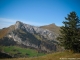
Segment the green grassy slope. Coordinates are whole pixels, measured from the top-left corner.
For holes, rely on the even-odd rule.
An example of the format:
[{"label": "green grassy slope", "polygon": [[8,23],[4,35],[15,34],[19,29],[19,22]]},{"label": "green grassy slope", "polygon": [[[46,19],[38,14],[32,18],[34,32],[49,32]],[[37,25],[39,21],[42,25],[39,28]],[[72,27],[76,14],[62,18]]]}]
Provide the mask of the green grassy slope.
[{"label": "green grassy slope", "polygon": [[0,46],[0,50],[4,51],[4,52],[8,53],[13,56],[18,57],[31,57],[40,56],[44,55],[44,53],[40,53],[36,50],[27,48],[23,48],[16,46]]},{"label": "green grassy slope", "polygon": [[68,52],[56,52],[58,53],[54,53],[43,56],[38,57],[26,58],[19,58],[7,59],[3,59],[6,60],[66,60],[64,59],[68,60],[72,60],[70,59],[74,60],[72,59],[76,60],[80,60],[80,53],[76,53]]},{"label": "green grassy slope", "polygon": [[59,29],[60,31],[60,27],[59,27],[54,24],[50,24],[50,25],[41,26],[40,28],[47,29],[56,33],[59,34],[60,33]]}]

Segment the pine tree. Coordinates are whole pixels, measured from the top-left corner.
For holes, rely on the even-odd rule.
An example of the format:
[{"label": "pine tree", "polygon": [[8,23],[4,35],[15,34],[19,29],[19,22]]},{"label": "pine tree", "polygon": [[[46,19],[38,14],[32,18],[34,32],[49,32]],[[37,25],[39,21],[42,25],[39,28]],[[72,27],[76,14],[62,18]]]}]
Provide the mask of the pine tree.
[{"label": "pine tree", "polygon": [[68,13],[68,17],[65,17],[65,21],[63,21],[64,26],[62,26],[60,31],[61,33],[59,37],[58,38],[60,42],[61,45],[64,46],[65,49],[70,50],[74,52],[80,52],[80,19],[79,18],[74,11],[72,13],[71,11],[69,15]]}]

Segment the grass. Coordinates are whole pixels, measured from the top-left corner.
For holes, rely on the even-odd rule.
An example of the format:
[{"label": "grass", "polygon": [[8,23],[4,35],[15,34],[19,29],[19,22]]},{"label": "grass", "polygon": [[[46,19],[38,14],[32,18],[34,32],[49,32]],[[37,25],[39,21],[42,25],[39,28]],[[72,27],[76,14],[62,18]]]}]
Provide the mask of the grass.
[{"label": "grass", "polygon": [[3,59],[6,60],[80,60],[80,53],[74,53],[66,51],[67,52],[60,52],[49,54],[42,56],[37,57],[25,58],[17,58],[7,59]]},{"label": "grass", "polygon": [[0,49],[7,53],[8,53],[13,56],[13,55],[17,55],[17,57],[32,57],[46,55],[43,53],[38,53],[38,51],[33,49],[26,48],[22,48],[17,46],[0,46]]},{"label": "grass", "polygon": [[47,29],[54,32],[58,34],[60,34],[60,30],[59,32],[60,28],[61,27],[59,27],[54,24],[50,24],[50,25],[41,26],[41,28],[46,29]]},{"label": "grass", "polygon": [[9,26],[11,27],[0,29],[0,39],[7,35],[7,33],[13,30],[14,30],[15,26],[13,25]]},{"label": "grass", "polygon": [[1,30],[0,31],[0,40],[2,38],[8,33],[9,29],[10,28],[6,28]]},{"label": "grass", "polygon": [[34,34],[34,35],[38,40],[42,40],[42,38],[38,35]]}]

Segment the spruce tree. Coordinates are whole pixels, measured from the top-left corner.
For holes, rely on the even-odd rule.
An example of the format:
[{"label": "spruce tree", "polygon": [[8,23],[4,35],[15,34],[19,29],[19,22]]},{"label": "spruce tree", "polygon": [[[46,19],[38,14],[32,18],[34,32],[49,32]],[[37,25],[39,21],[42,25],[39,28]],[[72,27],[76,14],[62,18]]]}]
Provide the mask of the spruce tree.
[{"label": "spruce tree", "polygon": [[79,18],[73,10],[73,12],[69,12],[71,13],[67,15],[69,16],[65,17],[65,21],[63,21],[64,26],[62,26],[60,31],[61,33],[58,38],[60,42],[61,45],[64,46],[65,49],[70,50],[74,52],[80,52],[80,19]]}]

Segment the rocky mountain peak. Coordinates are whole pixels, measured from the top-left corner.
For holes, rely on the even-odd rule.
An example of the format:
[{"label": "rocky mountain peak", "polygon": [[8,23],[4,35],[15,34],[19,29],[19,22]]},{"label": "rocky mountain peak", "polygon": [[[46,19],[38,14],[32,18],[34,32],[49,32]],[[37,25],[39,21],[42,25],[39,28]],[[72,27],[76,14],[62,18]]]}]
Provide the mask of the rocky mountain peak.
[{"label": "rocky mountain peak", "polygon": [[18,21],[16,21],[15,28],[16,29],[20,29],[23,24],[22,22]]},{"label": "rocky mountain peak", "polygon": [[18,21],[16,21],[16,24],[24,24],[22,22]]},{"label": "rocky mountain peak", "polygon": [[17,21],[15,25],[15,29],[21,29],[26,31],[32,34],[36,34],[34,33],[39,34],[45,38],[49,39],[50,40],[54,40],[52,39],[56,40],[55,32],[49,31],[51,30],[41,28],[27,24],[25,24],[19,21]]},{"label": "rocky mountain peak", "polygon": [[[16,45],[14,44],[18,45],[16,44],[21,45],[28,47],[34,48],[42,51],[46,51],[49,52],[53,50],[56,51],[57,49],[57,45],[58,41],[56,39],[57,35],[58,37],[57,33],[53,32],[55,31],[51,31],[48,29],[44,29],[40,27],[34,26],[20,22],[21,21],[17,21],[15,24],[15,25],[9,27],[8,30],[10,30],[9,33],[5,33],[5,35],[3,36],[4,38],[1,40],[0,39],[0,44],[5,45],[5,44],[3,41],[4,41],[8,42],[6,44],[9,45],[13,45],[11,44]],[[5,31],[6,32],[7,29],[6,28],[3,32]],[[48,26],[49,28],[51,27],[49,26]],[[5,38],[4,36],[6,36]]]}]

